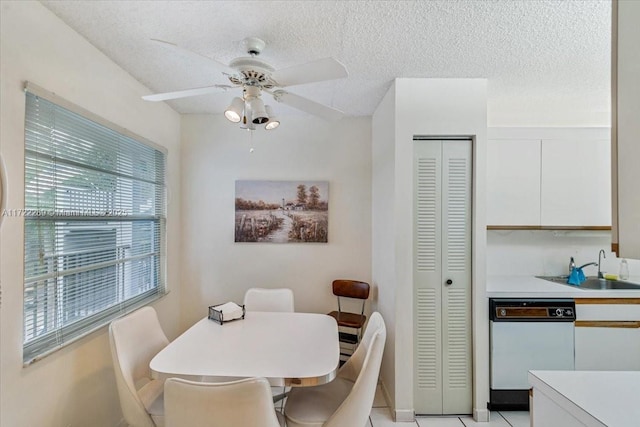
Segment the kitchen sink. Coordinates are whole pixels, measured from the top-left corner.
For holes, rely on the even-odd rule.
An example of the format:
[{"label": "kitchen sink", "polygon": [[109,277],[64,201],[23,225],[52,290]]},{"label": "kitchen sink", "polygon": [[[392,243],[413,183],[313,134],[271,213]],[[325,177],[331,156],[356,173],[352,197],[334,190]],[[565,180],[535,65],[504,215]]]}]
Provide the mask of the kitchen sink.
[{"label": "kitchen sink", "polygon": [[588,277],[581,285],[571,285],[567,283],[568,276],[536,276],[536,277],[556,283],[562,284],[573,287],[577,287],[586,289],[601,290],[626,289],[628,290],[635,289],[640,290],[640,284],[631,283],[623,281],[600,279],[596,277]]}]

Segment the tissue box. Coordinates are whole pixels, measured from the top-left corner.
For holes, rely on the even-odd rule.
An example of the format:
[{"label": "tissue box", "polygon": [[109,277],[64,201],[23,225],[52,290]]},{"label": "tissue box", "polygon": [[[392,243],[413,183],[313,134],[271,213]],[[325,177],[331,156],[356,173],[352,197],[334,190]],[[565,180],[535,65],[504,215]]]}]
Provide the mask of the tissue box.
[{"label": "tissue box", "polygon": [[245,315],[245,305],[237,306],[239,310],[241,310],[241,316],[239,311],[231,313],[226,312],[223,307],[228,304],[209,306],[208,318],[222,325],[224,323],[235,320],[244,319]]}]

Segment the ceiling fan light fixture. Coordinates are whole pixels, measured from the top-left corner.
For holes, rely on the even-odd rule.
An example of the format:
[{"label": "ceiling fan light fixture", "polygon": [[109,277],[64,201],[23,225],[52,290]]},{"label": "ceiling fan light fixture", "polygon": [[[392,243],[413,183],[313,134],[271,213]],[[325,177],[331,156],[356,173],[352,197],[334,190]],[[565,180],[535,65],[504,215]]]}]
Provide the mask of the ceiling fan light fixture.
[{"label": "ceiling fan light fixture", "polygon": [[226,118],[230,121],[234,123],[239,123],[243,116],[243,110],[245,106],[244,100],[236,96],[232,101],[231,105],[225,110],[224,114]]},{"label": "ceiling fan light fixture", "polygon": [[254,124],[252,121],[252,112],[248,104],[245,104],[245,107],[242,114],[242,119],[240,122],[240,128],[243,129],[250,130],[254,130],[256,129]]},{"label": "ceiling fan light fixture", "polygon": [[255,124],[264,124],[269,121],[269,117],[265,108],[263,101],[259,98],[256,97],[248,101],[252,114],[252,122]]},{"label": "ceiling fan light fixture", "polygon": [[277,120],[272,120],[270,119],[265,126],[265,129],[268,130],[272,130],[277,128],[280,124],[281,123]]},{"label": "ceiling fan light fixture", "polygon": [[280,121],[278,120],[274,114],[272,109],[270,105],[265,105],[265,108],[269,118],[265,125],[265,129],[267,130],[271,130],[275,129],[280,125]]}]

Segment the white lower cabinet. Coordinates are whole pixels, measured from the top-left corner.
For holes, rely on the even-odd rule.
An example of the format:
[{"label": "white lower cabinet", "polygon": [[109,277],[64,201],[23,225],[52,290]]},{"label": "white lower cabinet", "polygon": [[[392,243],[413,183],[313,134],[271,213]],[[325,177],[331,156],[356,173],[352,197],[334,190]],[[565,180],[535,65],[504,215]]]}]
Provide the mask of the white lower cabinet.
[{"label": "white lower cabinet", "polygon": [[558,404],[558,396],[549,396],[545,394],[540,390],[534,388],[533,393],[533,403],[530,409],[531,427],[583,427],[587,424],[582,423],[572,414],[563,407]]},{"label": "white lower cabinet", "polygon": [[638,384],[640,384],[640,372],[636,371],[615,372],[609,371],[531,371],[527,377],[532,388],[531,425],[535,427],[633,427],[639,426],[640,408],[638,397]]},{"label": "white lower cabinet", "polygon": [[602,322],[577,322],[575,332],[575,370],[624,370],[640,370],[640,322]]},{"label": "white lower cabinet", "polygon": [[640,371],[640,299],[577,299],[576,303],[575,344],[575,370],[628,371]]}]

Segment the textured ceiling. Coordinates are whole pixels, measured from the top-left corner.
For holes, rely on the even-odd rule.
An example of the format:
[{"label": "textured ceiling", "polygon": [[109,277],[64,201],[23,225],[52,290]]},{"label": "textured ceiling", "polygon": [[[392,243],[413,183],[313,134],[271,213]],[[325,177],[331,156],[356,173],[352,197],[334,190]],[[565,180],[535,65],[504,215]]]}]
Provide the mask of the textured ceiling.
[{"label": "textured ceiling", "polygon": [[[396,77],[444,77],[487,78],[489,83],[488,116],[544,113],[548,109],[572,111],[572,115],[606,113],[610,110],[610,1],[581,0],[527,1],[522,0],[372,1],[43,1],[44,5],[153,92],[165,92],[229,82],[206,58],[178,51],[149,40],[158,39],[169,41],[227,64],[234,58],[245,55],[240,41],[247,36],[261,37],[267,44],[260,58],[278,69],[332,56],[344,64],[349,72],[349,78],[292,87],[288,91],[339,109],[352,116],[370,116]],[[172,107],[180,113],[220,113],[238,93],[234,91],[170,101]],[[281,115],[295,113],[292,109],[275,104]]]}]

